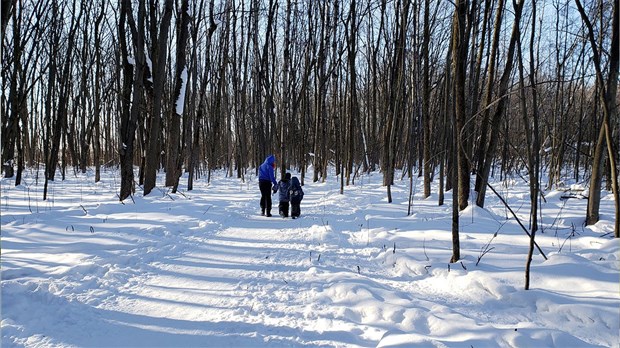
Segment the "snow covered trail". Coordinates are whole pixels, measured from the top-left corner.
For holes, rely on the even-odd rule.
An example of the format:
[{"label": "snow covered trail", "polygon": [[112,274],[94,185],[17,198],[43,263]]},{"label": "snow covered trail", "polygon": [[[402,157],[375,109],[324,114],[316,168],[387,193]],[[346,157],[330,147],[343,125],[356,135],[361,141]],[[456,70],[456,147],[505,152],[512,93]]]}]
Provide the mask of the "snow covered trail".
[{"label": "snow covered trail", "polygon": [[[504,219],[502,206],[489,203],[489,209],[470,208],[462,213],[461,263],[451,264],[450,206],[437,207],[435,197],[414,200],[414,215],[406,217],[408,187],[394,186],[395,203],[386,204],[379,174],[366,176],[340,196],[336,182],[306,184],[301,219],[258,216],[259,193],[252,177],[245,182],[216,173],[211,184],[198,181],[193,191],[173,194],[162,189],[149,196],[119,203],[114,192],[114,172],[95,186],[87,175],[56,184],[52,201],[42,202],[36,184],[13,187],[2,181],[2,347],[89,346],[172,347],[203,346],[214,347],[299,346],[364,347],[385,346],[480,346],[618,347],[620,300],[618,292],[619,244],[604,235],[612,224],[607,220],[566,240],[567,227],[578,220],[582,202],[575,201],[572,208],[557,200],[545,206],[547,220],[558,220],[555,233],[542,233],[536,240],[549,254],[548,262],[535,254],[531,291],[523,291],[523,269],[528,241],[514,221]],[[493,249],[475,266],[482,249],[489,243]],[[518,200],[523,187],[514,187],[511,199]]]}]

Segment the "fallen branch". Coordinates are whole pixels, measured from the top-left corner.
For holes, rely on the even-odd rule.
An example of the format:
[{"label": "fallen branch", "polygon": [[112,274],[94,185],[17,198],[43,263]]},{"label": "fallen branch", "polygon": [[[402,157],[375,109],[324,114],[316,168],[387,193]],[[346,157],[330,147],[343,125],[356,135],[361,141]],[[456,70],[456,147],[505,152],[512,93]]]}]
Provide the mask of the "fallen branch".
[{"label": "fallen branch", "polygon": [[[487,186],[491,189],[502,202],[504,205],[511,213],[523,230],[531,239],[531,235],[529,232],[521,222],[517,216],[511,208],[500,194],[487,182]],[[545,260],[547,260],[547,258],[545,254],[536,242],[534,240],[534,244],[538,250]]]}]

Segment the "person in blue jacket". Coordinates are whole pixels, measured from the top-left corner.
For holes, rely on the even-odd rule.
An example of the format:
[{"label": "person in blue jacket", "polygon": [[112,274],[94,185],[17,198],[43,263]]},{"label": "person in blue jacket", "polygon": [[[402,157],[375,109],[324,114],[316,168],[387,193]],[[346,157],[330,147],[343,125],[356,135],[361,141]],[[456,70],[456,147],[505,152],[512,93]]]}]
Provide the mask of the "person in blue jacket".
[{"label": "person in blue jacket", "polygon": [[277,182],[275,177],[275,173],[276,159],[274,155],[269,155],[265,160],[263,164],[260,165],[259,170],[259,185],[261,196],[260,204],[262,215],[266,215],[268,217],[272,216],[271,212],[272,206],[271,192],[273,188],[275,194],[275,187],[277,186]]}]

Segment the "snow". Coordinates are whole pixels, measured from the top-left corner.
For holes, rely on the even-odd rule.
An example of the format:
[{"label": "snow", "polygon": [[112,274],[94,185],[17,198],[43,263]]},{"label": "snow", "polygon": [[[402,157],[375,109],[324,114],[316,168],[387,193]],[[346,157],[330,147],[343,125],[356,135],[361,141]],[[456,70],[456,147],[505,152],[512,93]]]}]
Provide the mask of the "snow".
[{"label": "snow", "polygon": [[186,67],[183,68],[181,75],[181,81],[182,79],[181,89],[178,98],[175,103],[175,110],[177,115],[183,115],[185,99],[186,89],[188,78],[188,72]]},{"label": "snow", "polygon": [[[49,183],[49,200],[42,201],[43,181],[32,172],[24,173],[24,185],[15,187],[12,180],[1,179],[2,284],[2,347],[113,347],[266,346],[399,347],[619,347],[620,323],[620,242],[613,237],[613,199],[604,191],[599,224],[583,227],[586,199],[561,200],[562,192],[548,191],[542,207],[542,229],[535,238],[549,260],[534,252],[530,290],[524,290],[524,271],[529,239],[495,196],[488,195],[485,209],[469,207],[461,213],[461,261],[449,265],[452,250],[450,192],[444,206],[437,206],[437,195],[422,199],[422,180],[416,180],[413,215],[406,217],[409,188],[407,178],[392,187],[394,203],[386,203],[381,173],[366,174],[339,195],[339,179],[333,175],[324,183],[306,182],[301,218],[260,217],[258,184],[251,174],[243,181],[225,176],[225,171],[215,172],[209,185],[203,177],[194,182],[194,190],[173,194],[160,186],[145,198],[140,192],[122,204],[118,200],[119,171],[106,170],[97,184],[92,171]],[[504,195],[527,227],[529,211],[526,184],[517,180],[491,183]],[[475,265],[488,243],[489,250]]]},{"label": "snow", "polygon": [[150,57],[148,52],[145,52],[145,61],[148,67],[149,73],[150,71],[149,76],[147,80],[152,83],[153,83],[153,63]]}]

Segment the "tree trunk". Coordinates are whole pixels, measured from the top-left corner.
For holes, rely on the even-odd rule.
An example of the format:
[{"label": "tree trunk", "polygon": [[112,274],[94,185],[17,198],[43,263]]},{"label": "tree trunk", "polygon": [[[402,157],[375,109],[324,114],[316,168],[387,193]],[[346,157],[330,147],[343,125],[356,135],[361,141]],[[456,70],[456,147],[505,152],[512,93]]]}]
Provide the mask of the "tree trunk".
[{"label": "tree trunk", "polygon": [[467,170],[466,161],[461,134],[465,120],[465,72],[468,41],[465,36],[466,28],[466,17],[468,5],[468,0],[458,0],[456,6],[453,19],[452,42],[452,66],[454,78],[454,82],[453,86],[455,95],[453,123],[453,164],[456,164],[451,177],[453,191],[452,226],[452,239],[453,253],[450,262],[453,263],[458,261],[460,257],[459,216],[459,211],[465,208],[467,204],[469,189],[469,171]]},{"label": "tree trunk", "polygon": [[[455,115],[453,135],[456,141],[455,148],[457,154],[455,171],[457,171],[458,181],[458,187],[455,187],[457,199],[458,207],[459,211],[465,209],[468,204],[470,186],[469,179],[469,164],[466,153],[465,146],[465,135],[463,134],[466,118],[466,100],[465,96],[466,80],[466,71],[468,51],[468,40],[466,36],[467,28],[466,20],[468,5],[468,0],[458,0],[454,16],[453,37],[453,55],[452,63],[454,71],[454,99]],[[458,258],[453,257],[454,262],[458,261]],[[454,256],[458,256],[455,252]]]},{"label": "tree trunk", "polygon": [[[531,31],[529,51],[529,72],[531,89],[532,105],[532,116],[529,120],[526,99],[526,92],[523,62],[521,50],[521,42],[520,37],[518,49],[519,65],[520,101],[525,130],[525,136],[527,144],[527,156],[530,192],[530,225],[531,233],[525,273],[525,290],[528,290],[530,286],[530,268],[535,246],[535,236],[538,229],[538,222],[537,218],[538,210],[538,198],[540,190],[539,171],[540,152],[539,137],[539,133],[538,93],[536,87],[536,72],[535,68],[536,60],[536,56],[534,53],[536,25],[536,20],[533,20]],[[532,18],[536,19],[536,4],[532,3]],[[533,128],[529,126],[532,124]]]},{"label": "tree trunk", "polygon": [[[13,18],[13,47],[18,48],[14,50],[12,62],[12,69],[9,87],[9,108],[6,113],[4,107],[2,109],[2,156],[1,161],[5,178],[12,178],[15,174],[14,166],[15,162],[15,148],[17,139],[19,136],[19,127],[20,103],[21,97],[19,91],[23,89],[18,86],[18,78],[22,70],[21,61],[22,57],[21,28],[21,10],[20,15]],[[2,3],[2,35],[4,38],[5,22],[5,11],[8,11],[8,6],[5,10],[5,0]]]},{"label": "tree trunk", "polygon": [[[170,25],[174,1],[172,0],[166,0],[163,15],[161,21],[158,36],[152,40],[156,40],[153,51],[151,52],[152,62],[153,97],[151,113],[151,122],[149,130],[149,137],[146,154],[144,189],[144,196],[148,195],[156,185],[157,172],[160,166],[160,162],[161,140],[160,135],[161,131],[162,103],[164,85],[165,67],[167,62],[168,44],[167,46]],[[167,154],[170,156],[175,156],[178,154]]]},{"label": "tree trunk", "polygon": [[612,35],[610,51],[608,79],[606,84],[602,74],[599,50],[594,37],[594,31],[584,9],[579,0],[575,0],[582,19],[588,30],[587,34],[592,48],[594,65],[597,76],[597,84],[601,87],[600,101],[603,108],[603,126],[600,133],[596,151],[593,165],[588,206],[587,219],[586,223],[589,225],[597,222],[599,218],[600,194],[601,180],[598,174],[595,177],[595,170],[600,171],[601,160],[596,157],[602,158],[602,145],[598,145],[602,142],[603,132],[607,147],[607,152],[610,163],[611,171],[610,176],[615,204],[615,215],[614,234],[616,238],[620,238],[620,195],[618,191],[618,171],[616,163],[616,158],[617,152],[613,149],[614,143],[611,133],[611,119],[617,119],[616,95],[617,91],[619,69],[620,23],[619,17],[620,7],[618,0],[614,1],[612,23]]},{"label": "tree trunk", "polygon": [[384,176],[383,183],[387,190],[387,197],[388,203],[392,203],[391,185],[394,185],[394,179],[396,160],[396,153],[398,144],[400,127],[403,121],[405,104],[405,59],[408,19],[410,4],[410,0],[404,0],[404,5],[400,1],[396,4],[397,12],[397,24],[395,29],[397,36],[394,42],[394,54],[390,71],[389,86],[389,94],[387,118],[384,130],[384,147],[382,168]]},{"label": "tree trunk", "polygon": [[430,0],[425,0],[424,11],[424,22],[422,50],[423,67],[422,84],[422,111],[421,115],[422,119],[423,137],[423,196],[425,198],[429,197],[431,193],[431,120],[429,103],[430,105],[430,77],[429,66],[430,68],[429,57],[430,27]]},{"label": "tree trunk", "polygon": [[315,110],[313,158],[313,164],[314,168],[313,177],[313,182],[319,181],[319,178],[324,179],[326,170],[323,166],[323,159],[326,155],[326,146],[327,140],[325,135],[327,110],[326,100],[327,90],[327,83],[329,75],[327,71],[327,60],[328,44],[330,36],[331,21],[331,16],[328,15],[329,11],[327,2],[322,2],[319,8],[321,17],[326,20],[321,21],[321,36],[319,45],[316,72],[315,99],[316,103]]},{"label": "tree trunk", "polygon": [[[446,54],[445,61],[444,82],[442,88],[442,93],[443,93],[441,105],[442,121],[439,144],[441,144],[440,153],[440,167],[438,201],[438,205],[440,206],[444,205],[445,195],[445,190],[450,190],[452,181],[452,177],[449,170],[446,170],[450,161],[452,152],[450,150],[453,139],[450,132],[450,127],[453,116],[453,106],[451,103],[451,95],[450,91],[454,90],[451,84],[451,66],[450,64],[452,52],[452,46],[450,45]],[[444,186],[444,179],[446,184]]]},{"label": "tree trunk", "polygon": [[[499,44],[504,8],[505,0],[499,0],[495,18],[495,23],[493,33],[493,37],[488,67],[488,78],[486,86],[486,91],[484,103],[484,108],[482,112],[482,119],[480,127],[481,128],[478,149],[476,156],[477,166],[476,173],[483,172],[485,163],[484,159],[487,148],[487,139],[489,136],[490,117],[495,79]],[[485,185],[482,176],[476,175],[475,190],[479,196]]]},{"label": "tree trunk", "polygon": [[[146,65],[144,47],[144,27],[146,12],[144,0],[140,0],[138,11],[138,21],[137,26],[134,19],[130,0],[122,0],[119,25],[119,39],[121,50],[121,59],[123,66],[123,81],[121,93],[122,105],[120,132],[120,138],[122,142],[119,149],[121,170],[121,185],[119,197],[121,202],[134,193],[134,181],[133,162],[135,135],[137,124],[143,109],[143,87]],[[125,23],[127,19],[132,33],[132,41],[135,54],[134,65],[130,63],[126,40],[126,32]],[[133,74],[135,68],[135,79]]]},{"label": "tree trunk", "polygon": [[186,93],[189,77],[186,61],[186,51],[189,32],[188,30],[190,18],[189,9],[189,0],[183,0],[178,16],[177,26],[176,65],[174,90],[172,102],[172,106],[169,118],[169,134],[167,155],[166,186],[173,186],[172,192],[176,193],[182,169],[186,147],[181,145],[181,118],[184,119],[183,125],[187,125],[189,119],[187,116],[190,111],[185,108]]},{"label": "tree trunk", "polygon": [[515,50],[519,33],[519,27],[523,5],[525,1],[522,0],[518,3],[514,3],[514,21],[506,59],[506,65],[500,81],[499,92],[499,100],[497,104],[495,112],[491,121],[491,127],[488,144],[480,144],[486,149],[482,158],[483,162],[483,167],[476,173],[480,177],[481,183],[476,200],[476,204],[480,207],[484,207],[487,184],[499,137],[499,128],[501,120],[504,115],[508,99],[509,85],[513,64]]},{"label": "tree trunk", "polygon": [[350,85],[349,113],[348,120],[346,159],[346,185],[348,186],[351,181],[351,176],[353,169],[353,165],[355,153],[355,134],[356,122],[359,117],[359,110],[357,90],[357,72],[356,65],[357,49],[356,45],[357,37],[357,29],[358,25],[356,7],[356,1],[352,0],[350,6],[350,13],[349,34],[347,38],[348,48],[348,58]]},{"label": "tree trunk", "polygon": [[100,182],[101,162],[101,119],[102,101],[101,82],[103,78],[102,73],[101,48],[101,43],[100,26],[105,14],[106,2],[102,0],[101,5],[101,9],[94,26],[95,35],[94,44],[97,49],[95,51],[95,96],[94,107],[93,142],[93,160],[95,168],[95,183]]},{"label": "tree trunk", "polygon": [[[53,123],[51,131],[52,133],[51,144],[46,163],[46,184],[44,187],[44,199],[47,199],[47,181],[54,181],[55,171],[58,164],[61,139],[66,130],[69,103],[70,85],[71,72],[73,60],[72,57],[75,44],[75,35],[76,29],[79,25],[82,13],[80,11],[78,16],[73,17],[69,33],[66,54],[64,60],[64,64],[61,70],[60,79],[57,86],[50,87],[59,89],[56,118]],[[72,13],[76,12],[74,7]]]}]

